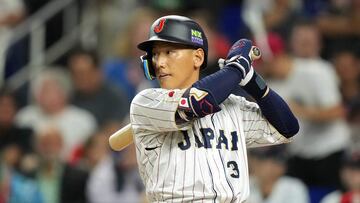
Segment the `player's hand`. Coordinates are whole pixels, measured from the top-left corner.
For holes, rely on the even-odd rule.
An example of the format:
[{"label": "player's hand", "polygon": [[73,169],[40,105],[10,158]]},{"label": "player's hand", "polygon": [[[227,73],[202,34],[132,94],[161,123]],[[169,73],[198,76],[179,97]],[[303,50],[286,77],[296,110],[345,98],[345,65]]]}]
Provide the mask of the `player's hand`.
[{"label": "player's hand", "polygon": [[263,98],[267,94],[269,89],[262,77],[255,72],[252,66],[252,61],[260,58],[261,54],[260,50],[252,44],[251,40],[245,39],[241,39],[235,43],[230,49],[226,59],[219,59],[219,64],[220,68],[233,68],[238,69],[240,74],[241,78],[239,85],[241,85],[247,93],[248,93],[256,100]]},{"label": "player's hand", "polygon": [[250,80],[254,74],[254,70],[251,64],[252,64],[252,52],[253,46],[251,41],[247,39],[241,39],[234,43],[233,45],[230,49],[226,59],[219,59],[219,64],[220,68],[227,67],[232,67],[236,68],[240,71],[242,78],[243,79],[239,82],[241,86],[245,86]]},{"label": "player's hand", "polygon": [[251,61],[251,50],[253,45],[251,40],[245,39],[241,39],[239,40],[233,44],[228,53],[226,59],[228,60],[236,56],[242,56],[249,61]]}]

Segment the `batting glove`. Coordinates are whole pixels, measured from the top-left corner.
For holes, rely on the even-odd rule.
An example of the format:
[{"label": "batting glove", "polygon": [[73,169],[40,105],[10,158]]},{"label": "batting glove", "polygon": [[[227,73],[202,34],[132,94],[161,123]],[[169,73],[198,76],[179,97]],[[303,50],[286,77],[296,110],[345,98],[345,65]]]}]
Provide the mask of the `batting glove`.
[{"label": "batting glove", "polygon": [[222,68],[226,66],[228,66],[236,68],[240,71],[242,78],[242,79],[239,84],[242,86],[244,86],[249,82],[252,77],[254,73],[254,70],[251,64],[252,64],[251,55],[251,51],[253,46],[251,41],[247,39],[241,39],[234,43],[233,45],[230,49],[226,59],[219,59],[219,67]]},{"label": "batting glove", "polygon": [[239,70],[242,76],[239,85],[243,87],[247,92],[257,100],[262,98],[268,93],[268,88],[265,82],[262,77],[255,72],[252,66],[252,60],[260,57],[260,52],[258,48],[254,48],[251,41],[247,39],[241,39],[235,43],[230,49],[226,59],[219,59],[219,64],[220,68],[229,67],[235,68]]}]

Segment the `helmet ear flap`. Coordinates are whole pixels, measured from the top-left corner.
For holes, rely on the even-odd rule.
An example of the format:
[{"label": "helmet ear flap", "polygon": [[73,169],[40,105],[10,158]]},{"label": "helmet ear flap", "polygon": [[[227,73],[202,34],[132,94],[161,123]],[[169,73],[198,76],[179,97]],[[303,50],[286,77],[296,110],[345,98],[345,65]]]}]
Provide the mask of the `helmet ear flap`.
[{"label": "helmet ear flap", "polygon": [[141,66],[143,70],[145,77],[149,80],[154,80],[156,77],[155,73],[155,69],[153,67],[151,57],[152,59],[151,55],[147,54],[140,56],[141,62]]}]

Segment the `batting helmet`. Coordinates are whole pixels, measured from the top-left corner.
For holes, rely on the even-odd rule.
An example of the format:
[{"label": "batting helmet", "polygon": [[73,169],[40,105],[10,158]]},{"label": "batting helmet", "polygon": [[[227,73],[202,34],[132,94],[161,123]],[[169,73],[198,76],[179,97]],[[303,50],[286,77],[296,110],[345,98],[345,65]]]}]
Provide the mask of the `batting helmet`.
[{"label": "batting helmet", "polygon": [[156,78],[155,74],[155,70],[152,66],[152,51],[153,43],[159,41],[187,45],[191,47],[198,48],[203,48],[205,55],[204,62],[201,66],[201,70],[207,66],[208,44],[207,39],[204,32],[198,23],[191,19],[183,16],[174,15],[170,15],[159,18],[155,21],[150,28],[149,39],[145,41],[140,43],[137,47],[142,50],[148,53],[145,55],[141,56],[142,65],[146,79],[152,80]]}]

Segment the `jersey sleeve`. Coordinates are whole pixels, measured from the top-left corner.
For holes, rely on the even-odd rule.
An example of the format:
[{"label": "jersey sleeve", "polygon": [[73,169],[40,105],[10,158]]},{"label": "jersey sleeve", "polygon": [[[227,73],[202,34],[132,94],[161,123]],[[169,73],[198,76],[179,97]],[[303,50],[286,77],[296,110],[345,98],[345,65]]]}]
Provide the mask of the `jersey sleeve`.
[{"label": "jersey sleeve", "polygon": [[176,112],[178,108],[179,103],[186,89],[181,90],[177,89],[173,90],[169,90],[158,88],[152,88],[144,90],[137,94],[131,103],[130,112],[130,118],[132,127],[141,130],[141,129],[153,131],[157,132],[170,131],[184,130],[190,127],[190,123],[182,123],[181,125],[177,125],[176,120]]},{"label": "jersey sleeve", "polygon": [[291,138],[289,139],[279,133],[268,121],[263,115],[257,103],[251,102],[242,97],[234,96],[232,94],[230,101],[234,104],[233,106],[237,115],[239,115],[240,119],[237,119],[240,123],[237,125],[242,126],[244,132],[246,144],[248,148],[287,143],[291,141]]}]

